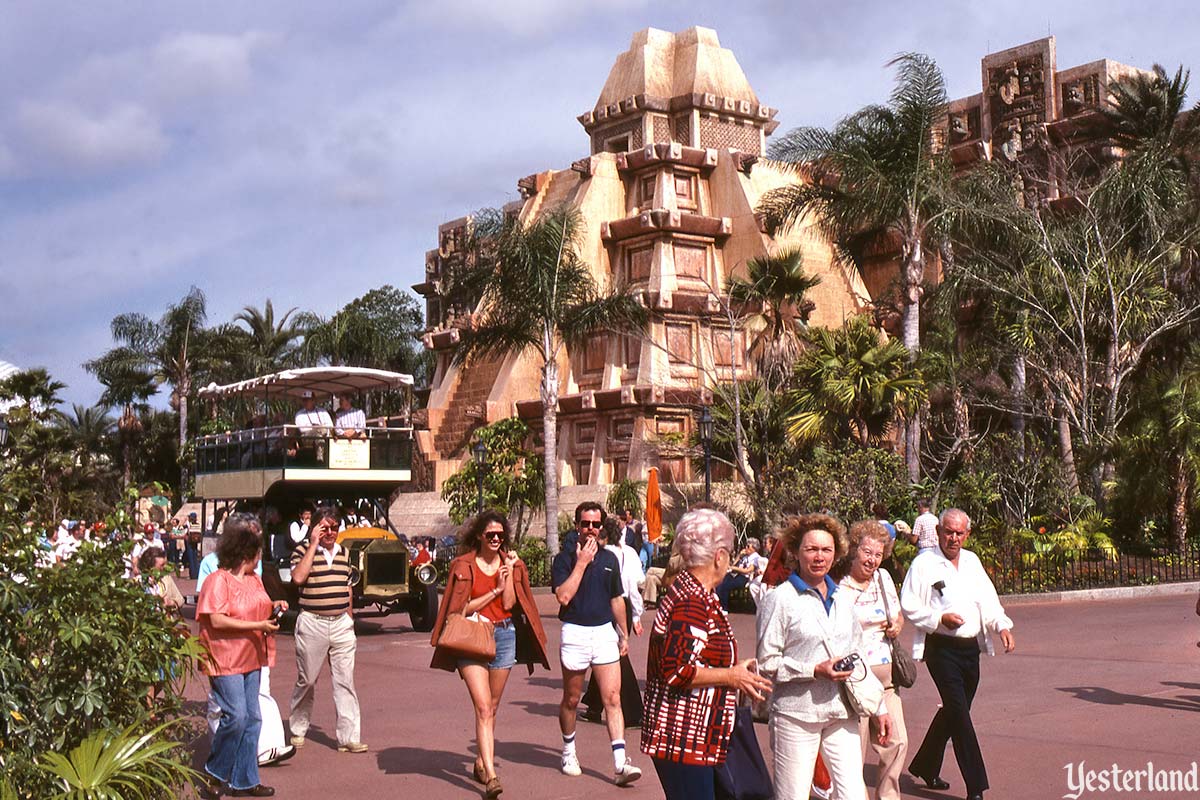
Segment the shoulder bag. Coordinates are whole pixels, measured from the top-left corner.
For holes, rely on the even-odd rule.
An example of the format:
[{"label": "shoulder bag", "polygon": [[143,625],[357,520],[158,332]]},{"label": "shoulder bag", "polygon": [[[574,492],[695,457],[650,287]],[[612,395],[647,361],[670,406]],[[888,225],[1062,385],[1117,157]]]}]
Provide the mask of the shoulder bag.
[{"label": "shoulder bag", "polygon": [[435,647],[445,650],[463,659],[491,662],[496,654],[493,624],[477,615],[468,618],[456,612],[447,615],[444,625]]},{"label": "shoulder bag", "polygon": [[[894,687],[911,688],[915,683],[918,673],[916,664],[908,650],[901,645],[894,639],[887,639],[891,653],[892,665],[892,682]],[[892,618],[885,588],[881,575],[876,575],[884,606],[885,614],[890,625]]]},{"label": "shoulder bag", "polygon": [[[860,655],[854,654],[856,672],[859,665],[863,668],[864,675],[859,679],[852,675],[844,681],[837,682],[839,692],[849,711],[857,717],[871,717],[878,711],[883,701],[884,689],[881,683],[874,675]],[[830,648],[827,640],[822,641],[831,658],[837,658]]]}]

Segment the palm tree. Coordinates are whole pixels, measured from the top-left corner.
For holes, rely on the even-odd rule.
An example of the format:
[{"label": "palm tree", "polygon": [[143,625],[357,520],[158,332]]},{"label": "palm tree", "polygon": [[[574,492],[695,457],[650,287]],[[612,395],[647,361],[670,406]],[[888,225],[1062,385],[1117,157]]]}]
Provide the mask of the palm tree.
[{"label": "palm tree", "polygon": [[[119,345],[84,365],[92,374],[118,376],[149,375],[156,387],[165,384],[171,387],[170,405],[179,415],[178,454],[185,453],[188,433],[188,406],[195,377],[211,365],[210,353],[211,337],[205,327],[207,316],[205,294],[195,286],[178,303],[171,305],[157,322],[140,313],[125,313],[114,318],[111,324],[112,337]],[[180,496],[186,495],[188,472],[186,463],[180,460]]]},{"label": "palm tree", "polygon": [[559,361],[568,348],[583,347],[591,337],[605,330],[626,334],[644,329],[648,312],[622,287],[602,290],[576,249],[580,226],[579,214],[567,209],[554,209],[526,224],[494,215],[486,218],[500,219],[497,225],[476,232],[493,243],[491,260],[480,265],[476,276],[481,298],[472,317],[472,325],[454,354],[454,363],[466,366],[477,360],[499,359],[512,354],[530,353],[540,362],[543,417],[546,542],[552,556],[558,552],[557,408],[559,385]]},{"label": "palm tree", "polygon": [[1200,148],[1200,114],[1184,113],[1190,74],[1180,66],[1173,77],[1169,77],[1162,65],[1155,64],[1151,73],[1139,72],[1114,83],[1109,90],[1111,95],[1109,104],[1100,106],[1099,110],[1107,122],[1114,144],[1133,152],[1159,147],[1171,151],[1185,171]]},{"label": "palm tree", "polygon": [[848,319],[839,329],[811,329],[807,336],[809,346],[795,366],[795,388],[788,395],[788,432],[801,441],[811,441],[823,436],[836,436],[847,432],[860,447],[865,447],[884,436],[898,416],[913,415],[925,398],[924,383],[920,373],[911,363],[907,349],[898,340],[885,340],[865,314]]},{"label": "palm tree", "polygon": [[115,422],[108,413],[109,407],[102,403],[89,407],[77,403],[72,405],[71,411],[60,415],[59,422],[69,433],[81,465],[86,467],[90,464],[92,456],[103,451],[106,440],[115,427]]},{"label": "palm tree", "polygon": [[233,321],[245,325],[245,338],[240,344],[243,351],[237,355],[247,378],[272,372],[296,365],[298,356],[297,341],[304,335],[305,329],[296,313],[296,308],[289,309],[277,321],[272,301],[268,298],[262,310],[248,305],[234,316]]},{"label": "palm tree", "polygon": [[819,276],[810,276],[803,271],[803,252],[798,249],[787,249],[774,255],[749,260],[746,264],[747,276],[735,278],[729,285],[730,299],[750,311],[741,318],[742,327],[751,335],[750,354],[754,360],[759,374],[770,388],[777,388],[783,383],[799,355],[802,333],[815,306],[805,295],[822,281]]},{"label": "palm tree", "polygon": [[[772,146],[771,156],[795,165],[808,179],[768,192],[761,205],[770,226],[785,227],[810,217],[837,246],[842,258],[853,259],[855,250],[865,243],[894,243],[899,248],[903,341],[914,363],[920,350],[920,307],[928,251],[943,244],[948,212],[946,200],[952,186],[953,169],[946,152],[935,147],[937,127],[946,114],[947,94],[943,75],[933,59],[921,54],[905,53],[888,63],[897,68],[897,82],[887,105],[870,105],[839,122],[833,129],[801,128],[791,131]],[[911,481],[920,478],[920,416],[913,413],[906,431],[906,460]]]},{"label": "palm tree", "polygon": [[0,401],[14,401],[17,405],[27,407],[30,417],[44,421],[52,418],[56,412],[56,408],[61,402],[60,392],[66,388],[65,384],[51,378],[46,369],[36,368],[13,373],[0,382]]}]

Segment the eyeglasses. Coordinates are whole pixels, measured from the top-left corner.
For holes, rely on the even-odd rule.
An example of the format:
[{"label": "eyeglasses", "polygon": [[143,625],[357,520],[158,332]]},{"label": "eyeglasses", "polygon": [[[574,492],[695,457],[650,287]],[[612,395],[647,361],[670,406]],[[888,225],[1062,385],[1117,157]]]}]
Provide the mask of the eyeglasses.
[{"label": "eyeglasses", "polygon": [[506,537],[502,531],[489,531],[484,534],[484,536],[487,540],[498,541],[502,540]]},{"label": "eyeglasses", "polygon": [[583,520],[578,523],[578,527],[581,529],[586,529],[590,528],[595,529],[601,529],[604,524],[600,521]]}]

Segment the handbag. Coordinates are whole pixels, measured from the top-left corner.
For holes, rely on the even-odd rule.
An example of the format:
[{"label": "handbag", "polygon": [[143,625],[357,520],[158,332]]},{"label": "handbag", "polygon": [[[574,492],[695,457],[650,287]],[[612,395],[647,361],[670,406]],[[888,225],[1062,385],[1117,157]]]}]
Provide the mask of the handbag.
[{"label": "handbag", "polygon": [[494,633],[494,624],[474,614],[472,618],[464,617],[460,612],[448,614],[435,646],[452,653],[463,659],[491,662],[495,657],[496,651]]},{"label": "handbag", "polygon": [[[887,639],[891,654],[891,671],[893,687],[911,688],[915,683],[918,673],[916,664],[908,650],[902,646],[898,646],[895,639]],[[877,577],[886,615],[889,625],[892,618],[887,598],[886,590],[882,581],[882,576],[877,573]]]},{"label": "handbag", "polygon": [[715,800],[771,800],[774,796],[771,780],[754,728],[754,723],[750,707],[739,705],[735,710],[734,723],[725,762],[715,767]]}]

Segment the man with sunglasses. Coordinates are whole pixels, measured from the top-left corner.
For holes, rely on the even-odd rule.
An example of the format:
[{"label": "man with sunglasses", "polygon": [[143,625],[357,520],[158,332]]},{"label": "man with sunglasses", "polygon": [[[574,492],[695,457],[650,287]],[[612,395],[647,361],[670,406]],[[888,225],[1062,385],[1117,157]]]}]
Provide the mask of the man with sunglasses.
[{"label": "man with sunglasses", "polygon": [[559,617],[563,624],[560,648],[560,659],[563,677],[563,692],[559,715],[563,746],[561,771],[566,775],[577,776],[582,774],[575,746],[576,711],[583,692],[586,673],[590,667],[599,686],[613,751],[616,785],[625,786],[639,779],[642,773],[626,756],[623,716],[620,699],[620,658],[628,652],[628,634],[620,566],[616,556],[601,545],[599,539],[606,514],[600,504],[588,501],[579,505],[575,511],[578,541],[568,536],[563,549],[552,563],[551,586],[560,605]]}]

